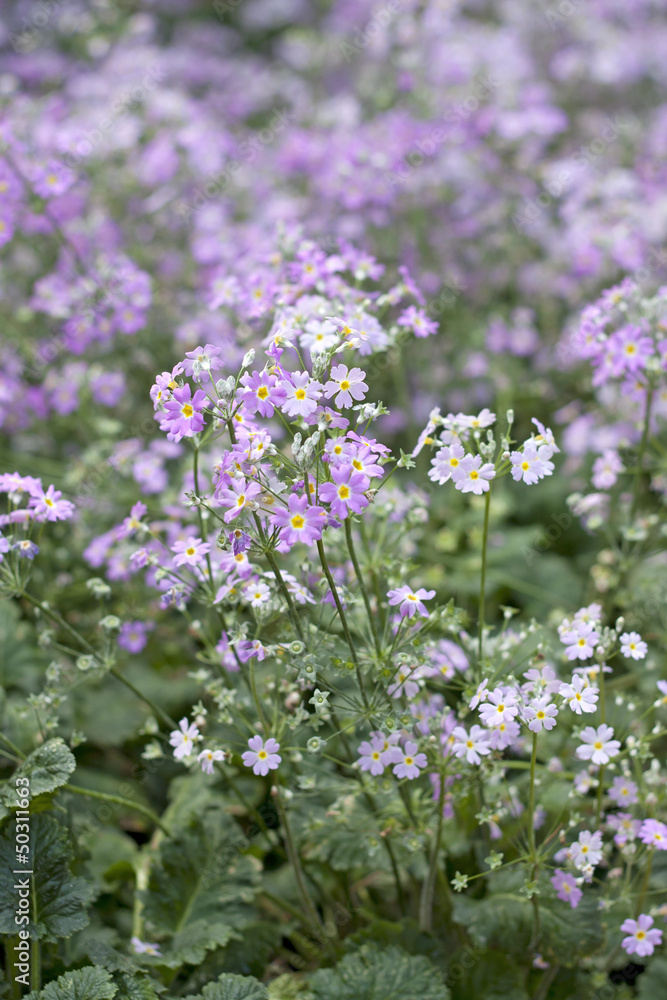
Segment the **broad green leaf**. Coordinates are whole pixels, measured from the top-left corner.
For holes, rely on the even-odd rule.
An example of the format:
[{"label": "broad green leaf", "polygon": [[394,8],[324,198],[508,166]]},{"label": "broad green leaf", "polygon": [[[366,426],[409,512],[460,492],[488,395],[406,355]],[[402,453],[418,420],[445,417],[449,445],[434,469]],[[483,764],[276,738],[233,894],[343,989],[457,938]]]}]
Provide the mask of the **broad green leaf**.
[{"label": "broad green leaf", "polygon": [[16,805],[16,780],[20,777],[28,777],[28,785],[21,784],[31,799],[39,795],[50,792],[66,783],[76,766],[76,760],[62,738],[53,738],[30,754],[17,770],[4,788],[2,797],[5,805],[11,807]]},{"label": "broad green leaf", "polygon": [[320,970],[311,977],[310,984],[315,1000],[448,1000],[450,993],[439,970],[423,956],[413,956],[395,947],[383,949],[370,945],[363,945],[359,950],[347,955],[333,968]]},{"label": "broad green leaf", "polygon": [[35,863],[33,876],[23,876],[11,874],[16,867],[15,843],[16,823],[12,822],[4,829],[0,842],[0,933],[10,934],[15,932],[14,916],[17,903],[17,891],[13,886],[18,878],[31,878],[31,935],[49,943],[68,936],[87,925],[89,918],[85,910],[93,895],[93,887],[84,879],[73,875],[70,870],[73,852],[66,829],[49,815],[39,814],[30,817],[30,857]]},{"label": "broad green leaf", "polygon": [[469,1000],[472,996],[485,1000],[528,1000],[529,995],[525,987],[525,971],[519,963],[499,953],[483,948],[468,947],[457,953],[449,963],[446,978],[452,993],[452,1000]]},{"label": "broad green leaf", "polygon": [[146,976],[133,976],[127,973],[119,972],[114,975],[114,981],[118,988],[118,1000],[159,1000],[160,992],[164,987],[160,986]]},{"label": "broad green leaf", "polygon": [[189,995],[183,1000],[268,1000],[269,994],[266,987],[255,978],[223,973],[216,982],[207,984],[200,995]]},{"label": "broad green leaf", "polygon": [[152,866],[149,887],[143,894],[145,919],[152,935],[171,935],[170,947],[163,949],[163,963],[173,968],[185,963],[197,965],[203,961],[207,952],[221,947],[238,934],[237,928],[244,926],[252,917],[258,864],[252,858],[244,856],[239,849],[240,840],[235,826],[221,810],[215,810],[203,819],[196,819],[174,838],[163,842],[158,859]]},{"label": "broad green leaf", "polygon": [[667,958],[663,957],[659,957],[649,960],[647,967],[637,980],[638,994],[639,1000],[656,1000],[664,995],[665,989],[667,985]]},{"label": "broad green leaf", "polygon": [[66,973],[53,982],[48,984],[41,992],[32,991],[25,1000],[109,1000],[117,996],[117,988],[111,980],[110,974],[106,970],[91,966],[79,970]]}]

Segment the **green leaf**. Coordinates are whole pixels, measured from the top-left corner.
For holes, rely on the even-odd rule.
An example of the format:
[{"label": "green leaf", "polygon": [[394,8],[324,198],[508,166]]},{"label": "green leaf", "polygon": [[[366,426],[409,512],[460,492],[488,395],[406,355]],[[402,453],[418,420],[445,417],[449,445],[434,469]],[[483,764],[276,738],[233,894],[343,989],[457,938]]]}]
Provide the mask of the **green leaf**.
[{"label": "green leaf", "polygon": [[[86,926],[89,920],[86,909],[93,895],[93,887],[84,879],[73,875],[70,870],[73,852],[67,831],[51,816],[39,814],[30,817],[30,858],[35,861],[34,876],[23,876],[31,879],[31,916],[30,929],[32,937],[49,942],[70,936],[73,932]],[[11,874],[16,867],[15,841],[16,823],[12,822],[5,829],[0,840],[0,933],[11,934],[17,929],[14,920],[17,903],[17,891],[13,886],[22,876]]]},{"label": "green leaf", "polygon": [[411,956],[397,948],[380,949],[372,945],[365,945],[357,951],[346,956],[335,968],[320,970],[312,976],[310,982],[315,1000],[418,1000],[448,1000],[450,994],[438,969],[423,956]]},{"label": "green leaf", "polygon": [[185,963],[197,965],[203,961],[207,952],[223,946],[238,934],[236,928],[245,925],[255,912],[250,906],[254,898],[258,864],[255,860],[242,854],[240,849],[246,840],[223,811],[215,809],[202,819],[194,819],[191,824],[174,838],[163,842],[158,860],[152,867],[148,889],[143,894],[145,919],[152,935],[170,934],[172,938],[169,950],[164,952],[162,963],[173,968]]},{"label": "green leaf", "polygon": [[17,770],[1,792],[5,806],[16,807],[16,782],[18,777],[27,777],[28,783],[21,783],[30,799],[39,795],[51,792],[66,783],[76,767],[76,760],[64,741],[59,737],[50,740],[29,755]]},{"label": "green leaf", "polygon": [[159,991],[165,989],[146,976],[139,976],[135,977],[123,972],[119,972],[114,975],[114,981],[118,988],[118,997],[122,1000],[159,1000]]},{"label": "green leaf", "polygon": [[53,982],[49,984],[40,992],[32,991],[25,1000],[110,1000],[116,996],[117,988],[111,980],[110,974],[106,970],[91,966],[79,970],[66,973]]},{"label": "green leaf", "polygon": [[183,1000],[269,1000],[269,994],[266,987],[257,980],[251,977],[247,977],[230,974],[222,974],[216,982],[207,984],[200,995],[189,995]]},{"label": "green leaf", "polygon": [[657,997],[664,995],[665,984],[667,984],[667,958],[663,957],[659,957],[650,961],[650,963],[643,973],[637,978],[638,994],[639,1000],[656,1000]]}]

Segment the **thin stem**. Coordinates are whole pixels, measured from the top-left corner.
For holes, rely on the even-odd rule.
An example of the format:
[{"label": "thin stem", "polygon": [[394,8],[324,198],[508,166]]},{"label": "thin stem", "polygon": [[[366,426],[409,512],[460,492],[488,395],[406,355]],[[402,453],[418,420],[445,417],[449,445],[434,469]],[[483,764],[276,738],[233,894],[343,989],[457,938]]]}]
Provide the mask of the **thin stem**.
[{"label": "thin stem", "polygon": [[275,800],[284,834],[288,857],[294,871],[297,888],[305,912],[315,928],[323,935],[323,928],[320,916],[309,894],[299,856],[281,796],[280,790],[276,790]]},{"label": "thin stem", "polygon": [[83,788],[68,783],[63,786],[63,790],[91,798],[112,803],[134,811],[140,813],[148,818],[166,834],[170,836],[170,830],[154,812],[148,808],[132,800],[119,796]]},{"label": "thin stem", "polygon": [[479,631],[478,640],[478,665],[479,677],[481,678],[482,663],[484,647],[485,603],[486,570],[487,568],[487,551],[489,520],[490,504],[491,493],[488,489],[485,495],[485,504],[482,545],[482,554],[478,614],[478,627]]},{"label": "thin stem", "polygon": [[443,767],[440,772],[440,786],[438,800],[438,819],[436,835],[434,839],[431,859],[427,877],[423,885],[420,903],[420,929],[428,934],[432,931],[434,894],[439,861],[442,836],[444,813],[445,785],[445,771]]},{"label": "thin stem", "polygon": [[643,879],[635,910],[635,917],[637,917],[642,911],[644,903],[648,890],[652,869],[654,850],[649,850]]},{"label": "thin stem", "polygon": [[638,508],[641,488],[641,482],[644,458],[646,450],[650,428],[650,420],[653,391],[653,386],[649,383],[647,387],[645,412],[643,428],[637,460],[637,467],[633,493],[633,499],[631,511],[631,519],[635,516]]},{"label": "thin stem", "polygon": [[354,569],[355,573],[362,595],[377,655],[381,656],[381,647],[371,606],[369,596],[354,546],[350,519],[346,518],[344,522],[347,546]]},{"label": "thin stem", "polygon": [[349,646],[359,685],[360,691],[365,708],[369,710],[370,708],[365,691],[361,669],[357,657],[353,639],[348,626],[347,619],[338,594],[337,588],[329,567],[322,541],[318,539],[317,546],[322,567],[328,582],[338,612],[345,637]]},{"label": "thin stem", "polygon": [[534,880],[535,875],[536,859],[536,848],[534,818],[535,812],[535,787],[537,752],[537,733],[532,733],[532,749],[530,767],[530,785],[528,819],[528,828],[530,856],[533,863],[533,873],[532,877]]},{"label": "thin stem", "polygon": [[266,552],[266,556],[272,571],[280,589],[287,603],[291,619],[299,639],[304,642],[305,638],[295,605],[283,578],[280,569],[273,553],[270,550]]}]

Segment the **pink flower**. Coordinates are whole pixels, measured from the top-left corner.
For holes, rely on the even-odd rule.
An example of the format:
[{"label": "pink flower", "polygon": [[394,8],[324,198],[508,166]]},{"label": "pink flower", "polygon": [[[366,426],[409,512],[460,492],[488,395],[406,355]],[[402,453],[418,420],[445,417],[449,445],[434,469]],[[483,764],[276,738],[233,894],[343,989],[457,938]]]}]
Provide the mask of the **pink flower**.
[{"label": "pink flower", "polygon": [[286,394],[284,388],[278,385],[278,380],[277,376],[266,371],[259,372],[255,371],[251,375],[245,372],[240,381],[241,385],[245,387],[240,394],[241,398],[251,413],[259,412],[261,416],[268,418],[273,417],[275,406],[280,406],[285,402]]},{"label": "pink flower", "polygon": [[487,700],[480,706],[479,713],[484,724],[489,727],[497,726],[501,723],[513,721],[519,712],[516,695],[511,691],[498,687],[489,694]]},{"label": "pink flower", "polygon": [[559,693],[567,702],[572,711],[576,714],[589,713],[595,712],[598,699],[598,692],[596,688],[591,687],[580,674],[573,675],[571,683],[564,683],[560,685]]},{"label": "pink flower", "polygon": [[175,566],[184,566],[182,565],[194,566],[201,562],[210,550],[211,547],[209,542],[203,542],[201,538],[195,538],[191,536],[183,540],[179,540],[172,546],[171,550],[176,554],[173,559]]},{"label": "pink flower", "polygon": [[432,599],[435,595],[435,590],[428,591],[423,588],[421,588],[414,593],[408,585],[389,591],[387,595],[391,606],[399,605],[399,613],[402,618],[410,618],[417,614],[423,617],[428,617],[429,613],[422,601]]},{"label": "pink flower", "polygon": [[591,760],[594,765],[605,765],[618,754],[621,745],[618,740],[613,739],[614,732],[613,728],[605,724],[601,724],[597,729],[591,726],[585,727],[581,734],[583,744],[576,749],[576,756],[583,760]]},{"label": "pink flower", "polygon": [[638,803],[638,786],[632,781],[620,776],[616,776],[608,793],[610,798],[619,805],[631,805]]},{"label": "pink flower", "polygon": [[488,462],[483,464],[480,456],[465,455],[456,468],[452,468],[451,476],[456,489],[464,493],[472,492],[476,495],[481,495],[489,490],[489,482],[495,477],[496,473],[493,464]]},{"label": "pink flower", "polygon": [[199,737],[199,731],[196,725],[188,723],[188,719],[184,717],[179,723],[179,729],[172,731],[170,735],[170,744],[174,748],[174,758],[179,759],[187,757],[193,752],[195,740]]},{"label": "pink flower", "polygon": [[423,753],[417,753],[418,747],[417,743],[408,740],[403,751],[400,747],[393,747],[386,755],[387,762],[394,765],[393,772],[399,779],[406,778],[411,780],[418,777],[421,769],[427,766],[427,756]]},{"label": "pink flower", "polygon": [[432,468],[429,470],[428,475],[431,480],[442,485],[448,481],[453,475],[454,471],[458,468],[465,454],[464,447],[459,443],[455,442],[450,445],[439,449],[431,461]]},{"label": "pink flower", "polygon": [[592,471],[592,483],[596,490],[607,490],[612,488],[615,484],[617,480],[618,474],[624,471],[624,466],[617,452],[612,449],[605,449],[602,455],[595,460]]},{"label": "pink flower", "polygon": [[69,501],[61,499],[62,491],[56,491],[54,486],[50,485],[45,492],[41,487],[38,491],[34,491],[29,500],[28,506],[34,511],[35,520],[42,521],[52,521],[65,520],[71,518],[74,512],[74,504]]},{"label": "pink flower", "polygon": [[552,729],[556,726],[556,717],[558,713],[558,709],[554,704],[550,704],[547,698],[543,698],[534,701],[524,709],[524,718],[528,723],[528,728],[533,732],[537,733],[541,732],[543,728],[548,731]]},{"label": "pink flower", "polygon": [[378,776],[383,773],[385,766],[383,758],[386,752],[385,747],[385,742],[383,736],[376,736],[370,741],[365,741],[361,743],[358,749],[360,756],[357,763],[362,771],[368,771],[374,776]]},{"label": "pink flower", "polygon": [[288,507],[276,509],[271,519],[273,525],[280,527],[280,538],[291,546],[299,541],[309,545],[321,539],[326,522],[326,512],[323,507],[309,504],[308,498],[305,494],[301,496],[292,493],[288,498]]},{"label": "pink flower", "polygon": [[203,373],[209,373],[224,367],[219,357],[221,349],[207,343],[205,347],[198,346],[194,350],[186,352],[183,363],[183,371],[185,375],[193,377],[197,381],[201,381]]},{"label": "pink flower", "polygon": [[274,738],[269,738],[265,743],[260,735],[256,735],[248,740],[249,750],[243,753],[242,758],[244,765],[253,769],[253,773],[263,776],[267,775],[269,771],[277,769],[282,759],[278,752],[280,745]]},{"label": "pink flower", "polygon": [[654,819],[646,819],[642,824],[639,833],[640,840],[645,844],[659,850],[667,850],[667,825]]},{"label": "pink flower", "polygon": [[662,930],[652,927],[654,919],[646,914],[640,914],[636,920],[630,918],[625,920],[619,929],[627,935],[622,941],[622,946],[629,955],[636,954],[641,957],[646,957],[653,954],[655,947],[660,945],[662,941]]},{"label": "pink flower", "polygon": [[583,895],[582,890],[577,886],[575,878],[571,874],[565,873],[561,869],[556,869],[554,875],[550,880],[557,893],[558,898],[569,903],[572,908],[576,909]]},{"label": "pink flower", "polygon": [[368,391],[368,385],[364,382],[365,372],[359,368],[353,368],[348,371],[347,366],[341,364],[331,368],[331,379],[324,385],[324,394],[327,399],[336,394],[334,404],[340,408],[347,408],[352,406],[354,402],[362,400]]},{"label": "pink flower", "polygon": [[592,622],[574,622],[574,628],[565,631],[561,636],[561,640],[567,647],[565,651],[569,660],[578,659],[587,659],[593,655],[596,644],[600,637]]}]

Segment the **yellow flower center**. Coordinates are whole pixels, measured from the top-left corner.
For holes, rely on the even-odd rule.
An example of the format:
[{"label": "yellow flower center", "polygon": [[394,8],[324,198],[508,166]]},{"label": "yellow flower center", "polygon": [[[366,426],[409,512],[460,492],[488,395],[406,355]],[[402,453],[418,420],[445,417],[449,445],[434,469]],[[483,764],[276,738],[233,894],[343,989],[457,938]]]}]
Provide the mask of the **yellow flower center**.
[{"label": "yellow flower center", "polygon": [[265,386],[261,386],[257,391],[257,397],[263,400],[266,399],[269,394],[269,389]]},{"label": "yellow flower center", "polygon": [[524,461],[521,466],[521,468],[525,471],[529,470],[530,466],[530,464],[529,463]]},{"label": "yellow flower center", "polygon": [[295,514],[290,520],[291,525],[296,529],[300,529],[304,527],[305,522],[304,518],[299,514]]},{"label": "yellow flower center", "polygon": [[345,499],[349,498],[350,494],[350,490],[347,485],[343,484],[338,488],[338,494],[341,499]]},{"label": "yellow flower center", "polygon": [[347,391],[350,387],[351,383],[347,380],[342,380],[340,383],[340,389],[344,391]]},{"label": "yellow flower center", "polygon": [[190,418],[193,416],[194,410],[191,405],[186,403],[181,409],[181,412],[185,418]]},{"label": "yellow flower center", "polygon": [[238,507],[242,507],[244,505],[245,501],[245,495],[243,494],[238,497],[237,504]]},{"label": "yellow flower center", "polygon": [[296,399],[301,400],[305,399],[306,397],[306,393],[304,389],[297,389],[295,395]]},{"label": "yellow flower center", "polygon": [[267,758],[267,753],[263,750],[262,750],[258,752],[258,758],[263,760]]},{"label": "yellow flower center", "polygon": [[476,470],[472,470],[470,473],[470,479],[475,480],[479,478],[479,474]]},{"label": "yellow flower center", "polygon": [[411,766],[413,763],[413,758],[409,757],[406,757],[404,762],[405,762],[406,765]]}]

